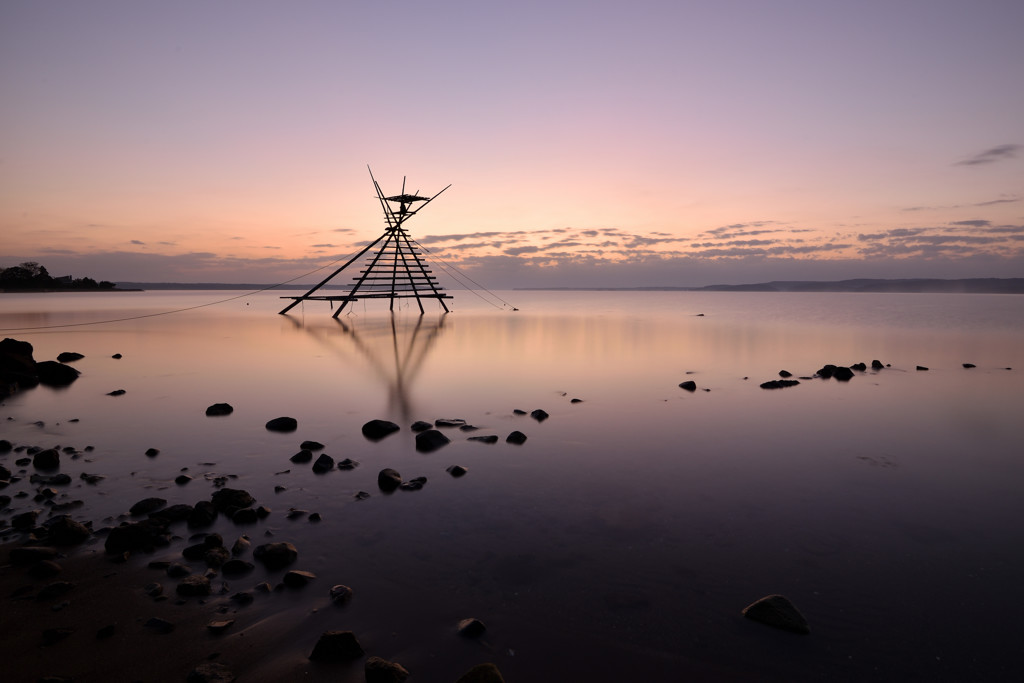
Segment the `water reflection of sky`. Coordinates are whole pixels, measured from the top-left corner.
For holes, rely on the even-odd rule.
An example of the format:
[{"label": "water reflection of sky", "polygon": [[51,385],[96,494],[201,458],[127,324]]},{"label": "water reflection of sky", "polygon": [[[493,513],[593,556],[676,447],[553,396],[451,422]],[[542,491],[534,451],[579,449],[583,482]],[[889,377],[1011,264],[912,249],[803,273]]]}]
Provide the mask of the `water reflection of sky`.
[{"label": "water reflection of sky", "polygon": [[[395,658],[429,672],[432,653],[446,649],[433,621],[474,614],[500,626],[494,636],[501,660],[509,679],[538,680],[535,656],[559,648],[589,661],[600,646],[605,665],[582,665],[597,680],[613,680],[639,652],[653,652],[646,674],[677,669],[681,662],[769,678],[811,680],[820,674],[856,679],[879,670],[910,678],[925,668],[951,680],[985,660],[988,674],[1008,671],[1013,628],[992,615],[1024,598],[1018,577],[1024,538],[1015,521],[1023,514],[1020,405],[1024,394],[1024,297],[838,296],[653,294],[642,298],[594,293],[527,294],[517,313],[496,313],[470,306],[445,317],[357,314],[333,321],[325,309],[278,317],[274,297],[107,326],[7,334],[34,343],[38,360],[77,350],[82,377],[68,390],[34,389],[5,402],[5,437],[22,444],[97,446],[91,461],[67,466],[109,475],[82,515],[122,513],[149,486],[173,502],[192,502],[210,493],[202,479],[182,488],[169,484],[180,471],[238,474],[237,484],[276,509],[318,509],[330,524],[297,526],[272,515],[267,528],[317,550],[309,568],[328,575],[338,566],[370,605],[402,603],[402,624],[383,623],[370,607],[352,613],[369,630],[394,631]],[[809,616],[815,638],[797,649],[745,629],[735,616],[746,603],[769,592],[788,593]],[[502,440],[493,447],[465,440],[467,434],[449,429],[453,443],[430,456],[415,452],[408,421],[460,417]],[[878,358],[893,367],[857,375],[850,383],[812,379],[790,389],[767,391],[757,386],[784,369],[807,376],[826,363],[846,364]],[[304,438],[323,441],[329,454],[362,462],[355,471],[317,477],[287,461]],[[378,496],[375,472],[386,466],[430,480],[423,492]],[[47,299],[49,322],[111,313],[89,297],[68,308]],[[378,444],[365,441],[358,427],[371,418],[394,419],[404,430]],[[278,414],[297,417],[301,429],[291,436],[267,432],[262,425]],[[952,623],[935,599],[955,591],[961,616]],[[218,401],[236,406],[229,418],[205,418],[204,408]],[[156,308],[189,305],[199,297],[160,294]],[[511,412],[542,408],[552,415],[543,424]],[[530,437],[521,448],[503,443],[514,428]],[[0,316],[4,328],[18,325],[17,305]],[[459,481],[443,472],[457,462],[470,469]],[[370,501],[352,502],[357,490],[373,491]],[[698,383],[694,394],[677,387],[686,378]],[[136,300],[115,312],[148,310]],[[149,446],[162,449],[155,460],[141,455]]]}]

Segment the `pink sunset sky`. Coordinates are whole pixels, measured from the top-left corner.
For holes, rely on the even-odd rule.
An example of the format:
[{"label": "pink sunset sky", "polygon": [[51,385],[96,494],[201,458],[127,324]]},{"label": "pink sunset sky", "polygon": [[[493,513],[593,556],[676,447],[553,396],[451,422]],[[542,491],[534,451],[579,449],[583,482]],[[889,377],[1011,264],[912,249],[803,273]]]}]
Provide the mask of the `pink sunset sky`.
[{"label": "pink sunset sky", "polygon": [[0,268],[37,260],[55,275],[134,281],[275,283],[342,259],[382,233],[384,224],[367,171],[368,164],[388,194],[405,189],[427,195],[453,186],[407,225],[415,239],[486,286],[685,286],[787,279],[834,280],[855,277],[1024,277],[1024,3],[1019,0],[778,0],[567,2],[233,2],[40,2],[6,0],[0,8]]}]

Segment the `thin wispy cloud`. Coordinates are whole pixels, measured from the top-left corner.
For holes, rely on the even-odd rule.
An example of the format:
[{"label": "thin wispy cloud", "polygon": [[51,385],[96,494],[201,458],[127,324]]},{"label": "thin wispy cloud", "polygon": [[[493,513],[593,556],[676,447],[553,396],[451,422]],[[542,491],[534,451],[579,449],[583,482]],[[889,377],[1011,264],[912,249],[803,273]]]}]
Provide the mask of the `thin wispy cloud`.
[{"label": "thin wispy cloud", "polygon": [[967,159],[955,163],[954,165],[974,166],[994,163],[1000,161],[1014,158],[1017,152],[1021,149],[1021,145],[1015,144],[1002,144],[979,153]]}]

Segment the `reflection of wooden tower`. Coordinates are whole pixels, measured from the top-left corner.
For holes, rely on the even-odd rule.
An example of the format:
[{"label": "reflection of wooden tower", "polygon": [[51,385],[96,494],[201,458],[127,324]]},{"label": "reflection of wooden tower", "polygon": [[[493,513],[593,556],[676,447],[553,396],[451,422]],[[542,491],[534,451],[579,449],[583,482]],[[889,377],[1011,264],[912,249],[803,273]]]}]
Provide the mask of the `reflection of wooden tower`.
[{"label": "reflection of wooden tower", "polygon": [[[394,310],[395,299],[415,297],[421,314],[425,313],[421,299],[437,299],[447,313],[449,309],[443,300],[453,298],[442,290],[404,226],[405,222],[450,186],[446,187],[430,198],[405,193],[405,181],[400,195],[385,197],[371,170],[370,175],[385,215],[386,229],[383,234],[325,279],[301,296],[281,297],[295,300],[279,313],[284,314],[302,301],[316,300],[341,303],[333,315],[336,319],[348,303],[362,299],[390,298],[390,310]],[[383,243],[372,257],[368,258],[349,292],[336,295],[313,294],[383,241]],[[412,207],[419,202],[424,202],[417,209]]]}]

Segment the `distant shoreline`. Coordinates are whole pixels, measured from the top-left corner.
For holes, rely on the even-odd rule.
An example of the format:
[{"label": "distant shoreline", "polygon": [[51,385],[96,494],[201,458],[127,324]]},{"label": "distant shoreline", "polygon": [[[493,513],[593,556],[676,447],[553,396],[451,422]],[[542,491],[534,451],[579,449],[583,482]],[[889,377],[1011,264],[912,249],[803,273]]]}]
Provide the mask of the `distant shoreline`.
[{"label": "distant shoreline", "polygon": [[975,278],[966,279],[859,279],[836,281],[776,281],[760,283],[733,285],[713,285],[694,287],[651,286],[647,287],[551,287],[515,288],[515,291],[628,291],[647,292],[651,291],[734,292],[823,292],[846,293],[973,293],[996,294],[1024,294],[1024,278]]}]

